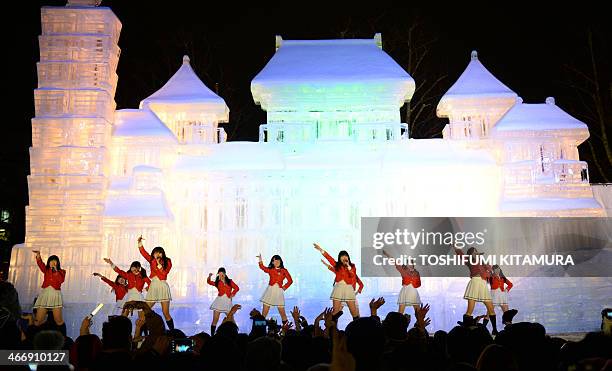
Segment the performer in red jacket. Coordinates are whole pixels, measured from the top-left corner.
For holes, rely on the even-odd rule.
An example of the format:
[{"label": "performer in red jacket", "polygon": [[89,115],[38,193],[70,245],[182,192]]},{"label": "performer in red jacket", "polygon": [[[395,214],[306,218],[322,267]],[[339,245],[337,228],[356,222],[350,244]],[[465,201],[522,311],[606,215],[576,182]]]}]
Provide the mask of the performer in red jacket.
[{"label": "performer in red jacket", "polygon": [[167,277],[172,267],[171,259],[167,257],[164,249],[159,246],[155,247],[150,255],[145,249],[142,243],[144,239],[141,235],[138,239],[138,248],[141,254],[150,264],[150,276],[151,282],[145,300],[152,308],[159,301],[167,325],[169,329],[174,329],[174,323],[170,313],[170,307],[171,295],[170,288],[167,282]]},{"label": "performer in red jacket", "polygon": [[257,255],[259,268],[269,275],[269,283],[260,300],[263,304],[263,306],[261,314],[266,318],[270,308],[271,307],[277,307],[279,313],[283,324],[287,324],[287,318],[285,308],[284,291],[288,289],[293,282],[292,278],[288,271],[284,266],[282,258],[278,255],[274,255],[271,259],[267,267],[264,266],[261,254]]},{"label": "performer in red jacket", "polygon": [[232,307],[232,299],[239,290],[239,288],[234,281],[227,276],[225,268],[222,267],[218,269],[217,275],[214,281],[211,278],[214,274],[210,273],[207,279],[208,284],[216,287],[218,291],[218,295],[212,303],[209,309],[213,310],[213,318],[211,326],[211,336],[214,335],[219,318],[221,313],[229,313]]},{"label": "performer in red jacket", "polygon": [[35,301],[34,308],[36,310],[35,321],[35,325],[41,325],[46,321],[48,310],[52,311],[55,323],[59,326],[65,326],[62,313],[63,301],[61,291],[61,286],[65,279],[66,271],[61,268],[60,260],[58,256],[54,255],[49,256],[45,265],[42,260],[39,250],[33,250],[37,264],[44,276],[42,286],[42,290]]},{"label": "performer in red jacket", "polygon": [[100,279],[111,287],[111,291],[115,294],[116,303],[117,305],[116,307],[121,315],[127,315],[123,309],[124,300],[128,291],[128,280],[121,276],[122,275],[117,275],[115,281],[111,280],[99,273],[95,272],[92,274]]},{"label": "performer in red jacket", "polygon": [[[469,324],[474,322],[472,315],[476,302],[481,302],[486,306],[487,314],[491,321],[493,328],[493,335],[497,334],[496,319],[490,292],[487,287],[487,283],[491,276],[492,269],[490,265],[477,263],[482,254],[474,247],[470,247],[467,251],[468,258],[466,264],[470,272],[470,278],[463,297],[468,301],[466,312],[463,317],[463,323]],[[455,253],[460,256],[464,255],[463,250],[455,247]]]},{"label": "performer in red jacket", "polygon": [[[337,315],[341,311],[343,303],[346,303],[353,318],[359,318],[359,309],[356,300],[356,293],[361,293],[363,289],[363,284],[357,274],[356,267],[351,261],[348,252],[344,251],[340,251],[337,261],[325,251],[315,242],[314,247],[323,255],[333,269],[335,276],[334,287],[330,296],[333,304],[333,315]],[[355,292],[357,284],[359,287]]]},{"label": "performer in red jacket", "polygon": [[[151,282],[146,273],[146,269],[142,267],[140,261],[133,261],[130,266],[129,272],[125,272],[113,263],[111,259],[105,257],[104,261],[109,264],[116,273],[127,281],[127,292],[122,304],[120,303],[122,309],[121,314],[127,316],[127,311],[123,312],[123,303],[133,301],[144,301],[144,298],[142,294],[145,284],[150,285]],[[144,313],[139,310],[139,317],[144,318]]]},{"label": "performer in red jacket", "polygon": [[[398,298],[398,312],[403,314],[405,310],[406,306],[412,306],[415,311],[415,316],[421,304],[422,303],[417,288],[421,287],[421,281],[419,272],[416,270],[414,265],[395,265],[396,270],[399,272],[402,278],[402,288],[400,291]],[[382,252],[387,258],[392,258],[384,249]]]},{"label": "performer in red jacket", "polygon": [[[502,320],[504,325],[511,324],[514,316],[519,312],[515,309],[509,309],[508,300],[508,294],[513,286],[512,282],[505,276],[499,265],[493,265],[492,270],[492,275],[489,281],[490,282],[493,307],[499,306],[502,310]],[[485,326],[487,323],[485,319]]]}]

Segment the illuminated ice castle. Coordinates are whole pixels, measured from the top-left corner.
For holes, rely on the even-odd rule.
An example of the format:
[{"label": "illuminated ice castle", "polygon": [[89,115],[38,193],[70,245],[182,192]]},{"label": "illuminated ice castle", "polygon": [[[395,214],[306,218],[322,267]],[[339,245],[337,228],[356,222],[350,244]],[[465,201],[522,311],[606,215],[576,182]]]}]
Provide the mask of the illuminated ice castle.
[{"label": "illuminated ice castle", "polygon": [[[62,289],[67,305],[113,300],[106,287],[90,275],[95,271],[111,274],[101,258],[110,257],[122,267],[139,258],[135,240],[142,234],[148,247],[163,245],[174,264],[169,280],[174,300],[173,311],[179,328],[207,319],[207,304],[196,312],[179,303],[208,303],[215,293],[204,283],[208,274],[223,265],[242,288],[237,301],[254,305],[267,282],[256,266],[255,255],[281,254],[296,283],[287,293],[290,306],[317,299],[326,304],[331,285],[331,277],[310,245],[316,240],[331,250],[348,249],[358,262],[360,216],[602,216],[605,210],[593,199],[586,163],[579,160],[577,146],[589,137],[587,126],[567,114],[550,97],[542,104],[527,104],[486,70],[474,51],[466,70],[439,102],[438,115],[450,119],[441,139],[411,139],[398,110],[414,95],[415,81],[383,50],[381,36],[357,40],[276,40],[276,53],[251,83],[253,98],[267,113],[267,123],[260,125],[259,142],[227,142],[224,130],[217,125],[229,119],[226,103],[200,81],[185,55],[177,72],[159,91],[142,100],[139,109],[115,110],[114,95],[117,82],[118,42],[121,24],[109,8],[69,3],[67,7],[43,7],[38,86],[34,93],[37,116],[33,120],[26,242],[13,249],[10,278],[17,285],[23,305],[30,303],[42,282],[30,249],[60,255],[68,276]],[[433,279],[424,283],[422,297],[442,300],[453,280]],[[365,294],[369,297],[397,292],[400,283],[367,279]],[[441,307],[433,322],[442,328],[458,317]],[[309,316],[321,308],[305,309]]]}]

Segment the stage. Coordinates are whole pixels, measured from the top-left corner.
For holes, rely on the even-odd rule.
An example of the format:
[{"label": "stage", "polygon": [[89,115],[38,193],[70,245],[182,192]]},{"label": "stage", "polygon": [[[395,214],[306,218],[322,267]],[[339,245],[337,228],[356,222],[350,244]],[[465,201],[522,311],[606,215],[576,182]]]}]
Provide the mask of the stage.
[{"label": "stage", "polygon": [[[515,286],[510,293],[510,308],[515,308],[520,311],[513,322],[527,321],[540,323],[544,325],[548,334],[597,332],[601,323],[601,309],[612,306],[612,281],[607,278],[538,278],[514,280]],[[429,315],[432,324],[428,327],[430,333],[440,330],[450,331],[456,325],[456,321],[461,320],[466,307],[466,302],[462,296],[468,278],[423,278],[423,285],[420,291],[422,301],[431,305]],[[172,301],[171,312],[177,328],[190,335],[203,331],[209,333],[212,311],[208,308],[215,296],[210,296],[199,302],[191,303]],[[310,323],[327,306],[331,306],[331,301],[324,295],[308,298],[304,296],[298,297],[290,287],[286,294],[286,308],[288,315],[296,304]],[[382,320],[388,312],[397,310],[397,294],[375,292],[372,279],[364,279],[365,288],[363,294],[358,296],[361,316],[369,316],[368,304],[371,298],[385,297],[386,303],[377,311]],[[64,308],[64,317],[67,323],[68,335],[74,338],[78,336],[81,321],[98,303],[82,303],[74,304],[67,302]],[[262,309],[258,296],[239,292],[234,302],[243,306],[235,318],[241,332],[248,333],[251,327],[249,313],[252,308]],[[115,307],[110,292],[106,297],[105,306],[94,319],[93,329],[94,333],[101,333],[102,323]],[[344,328],[350,321],[350,315],[347,309],[339,321],[340,328]],[[486,313],[483,305],[477,304],[474,315]],[[271,309],[270,316],[281,322],[277,310]],[[413,308],[407,308],[406,313],[413,315]],[[161,310],[158,304],[154,309],[161,315]],[[331,277],[328,291],[331,292]],[[497,314],[502,314],[497,307]],[[413,317],[410,324],[414,324]]]}]

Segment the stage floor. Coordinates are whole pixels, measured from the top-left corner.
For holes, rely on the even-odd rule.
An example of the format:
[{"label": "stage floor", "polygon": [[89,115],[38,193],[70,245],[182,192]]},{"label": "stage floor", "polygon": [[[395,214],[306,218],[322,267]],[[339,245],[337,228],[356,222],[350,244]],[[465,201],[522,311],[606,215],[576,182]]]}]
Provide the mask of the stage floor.
[{"label": "stage floor", "polygon": [[[541,279],[529,279],[519,280],[510,294],[510,307],[520,310],[514,321],[538,322],[544,325],[548,334],[580,334],[592,331],[598,331],[601,323],[600,313],[603,308],[612,306],[612,280],[607,278],[587,279],[566,278],[546,279],[554,281],[541,285]],[[449,285],[447,292],[421,290],[421,300],[431,305],[430,314],[431,324],[428,328],[432,333],[437,330],[449,330],[461,319],[466,307],[466,301],[462,298],[465,280],[458,279],[456,284]],[[172,301],[171,311],[176,327],[191,335],[201,331],[209,332],[212,313],[209,308],[212,297],[200,302],[186,302]],[[327,295],[310,298],[292,296],[289,289],[286,297],[287,313],[297,304],[305,317],[311,322],[326,306],[332,305]],[[98,303],[72,303],[66,302],[64,310],[64,317],[67,323],[69,336],[76,337],[82,320]],[[243,305],[236,317],[241,332],[249,332],[251,327],[249,313],[252,308],[262,309],[258,296],[240,292],[233,302]],[[113,302],[105,302],[105,306],[94,319],[93,332],[101,335],[102,324],[116,307]],[[379,317],[384,318],[388,312],[397,310],[397,295],[384,294],[387,303],[378,311]],[[368,304],[373,296],[358,296],[361,316],[370,315]],[[351,320],[347,309],[339,322],[340,328],[344,328]],[[477,304],[474,314],[485,314],[484,305]],[[280,321],[280,317],[275,309],[271,309],[270,315]],[[154,310],[161,315],[161,308],[157,305]],[[413,308],[408,308],[406,313],[413,314]],[[496,308],[499,315],[501,309]]]}]

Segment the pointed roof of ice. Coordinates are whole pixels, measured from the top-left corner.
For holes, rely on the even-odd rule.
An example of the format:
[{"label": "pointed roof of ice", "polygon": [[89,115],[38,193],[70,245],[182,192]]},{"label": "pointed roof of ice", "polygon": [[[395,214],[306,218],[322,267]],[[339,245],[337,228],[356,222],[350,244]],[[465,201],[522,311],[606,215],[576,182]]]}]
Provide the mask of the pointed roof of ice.
[{"label": "pointed roof of ice", "polygon": [[488,70],[484,66],[478,59],[478,55],[476,51],[471,51],[471,59],[467,67],[457,80],[443,96],[438,105],[438,109],[441,114],[446,114],[446,104],[452,101],[460,101],[462,100],[471,101],[490,98],[507,98],[514,99],[518,95],[499,80]]},{"label": "pointed roof of ice", "polygon": [[479,61],[477,51],[472,51],[470,63],[458,79],[444,95],[443,97],[484,96],[504,96],[508,95],[516,97],[516,93],[509,88],[495,77],[490,71],[485,68],[483,64]]},{"label": "pointed roof of ice", "polygon": [[374,85],[382,91],[398,95],[402,103],[410,98],[414,91],[414,79],[386,53],[382,51],[380,33],[371,39],[294,40],[284,40],[277,35],[277,51],[266,65],[252,81],[251,88],[255,101],[265,106],[271,95],[304,96],[310,91],[320,96],[332,92],[344,94],[353,92],[357,95],[370,92],[370,88],[361,89],[366,85],[370,87]]},{"label": "pointed roof of ice", "polygon": [[168,81],[164,86],[141,102],[141,108],[147,108],[150,103],[183,104],[196,104],[201,103],[221,106],[222,108],[227,109],[227,106],[224,100],[208,88],[198,77],[191,66],[189,57],[185,55],[181,66],[173,76]]},{"label": "pointed roof of ice", "polygon": [[569,136],[574,135],[581,137],[588,138],[588,129],[587,125],[568,114],[556,105],[554,98],[548,97],[544,103],[536,104],[528,104],[522,103],[522,99],[518,98],[516,103],[497,123],[492,130],[492,134],[495,136],[514,135],[518,132],[526,131],[531,132],[559,132],[559,135]]},{"label": "pointed roof of ice", "polygon": [[176,141],[174,134],[170,130],[164,123],[160,121],[154,113],[147,109],[123,109],[115,112],[115,118],[113,134],[114,137],[153,137],[161,139]]}]

